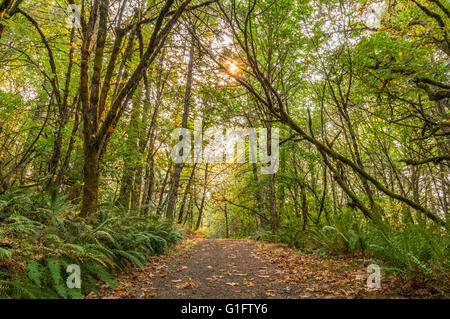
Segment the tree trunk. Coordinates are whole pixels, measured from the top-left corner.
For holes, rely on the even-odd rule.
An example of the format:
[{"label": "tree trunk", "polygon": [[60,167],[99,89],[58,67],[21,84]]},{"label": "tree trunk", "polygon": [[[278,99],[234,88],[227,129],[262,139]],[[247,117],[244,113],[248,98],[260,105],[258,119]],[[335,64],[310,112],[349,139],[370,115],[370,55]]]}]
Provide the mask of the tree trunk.
[{"label": "tree trunk", "polygon": [[178,223],[181,224],[182,222],[186,204],[187,196],[189,193],[195,172],[196,167],[197,163],[195,163],[192,168],[191,174],[189,178],[189,180],[185,189],[179,213],[178,219]]},{"label": "tree trunk", "polygon": [[[192,84],[192,80],[194,61],[195,46],[194,38],[192,37],[190,49],[187,80],[184,103],[184,109],[182,123],[182,128],[187,130],[187,123],[189,115],[191,92]],[[167,219],[174,219],[175,210],[178,194],[178,189],[179,185],[180,177],[183,167],[183,163],[176,163],[173,174],[171,187],[169,191],[168,198],[168,204],[166,214]],[[184,149],[182,148],[180,152],[183,156]]]},{"label": "tree trunk", "polygon": [[226,203],[224,207],[225,219],[225,235],[228,240],[229,237],[229,227],[228,216],[227,205]]},{"label": "tree trunk", "polygon": [[205,173],[202,198],[201,203],[198,214],[197,222],[196,225],[195,230],[197,230],[200,228],[201,222],[203,216],[203,212],[205,201],[207,188],[207,184],[208,172],[209,164],[206,164],[205,169]]},{"label": "tree trunk", "polygon": [[84,160],[83,175],[84,184],[83,187],[83,191],[82,204],[80,216],[85,217],[89,216],[96,212],[98,203],[99,174],[99,164],[98,160],[99,156],[99,150],[93,148],[85,147],[84,154],[85,162]]},{"label": "tree trunk", "polygon": [[257,203],[257,208],[260,215],[260,223],[263,228],[266,224],[267,224],[265,219],[263,218],[264,214],[264,205],[262,196],[260,188],[258,174],[257,169],[257,165],[256,163],[252,163],[253,178],[254,180],[256,190],[255,191],[255,196]]},{"label": "tree trunk", "polygon": [[[270,173],[269,191],[268,198],[269,208],[269,212],[271,217],[271,221],[272,235],[274,236],[277,234],[279,226],[279,219],[276,208],[276,202],[275,179],[275,173],[271,174]],[[272,146],[271,148],[272,142],[272,124],[268,122],[267,129],[267,150],[269,153],[269,158],[272,154],[271,155]]]},{"label": "tree trunk", "polygon": [[165,201],[164,200],[164,195],[168,179],[171,171],[172,165],[172,163],[170,163],[167,171],[164,178],[163,184],[161,187],[159,200],[157,210],[158,214],[162,214],[163,207],[165,203],[166,201],[167,203],[167,197]]}]

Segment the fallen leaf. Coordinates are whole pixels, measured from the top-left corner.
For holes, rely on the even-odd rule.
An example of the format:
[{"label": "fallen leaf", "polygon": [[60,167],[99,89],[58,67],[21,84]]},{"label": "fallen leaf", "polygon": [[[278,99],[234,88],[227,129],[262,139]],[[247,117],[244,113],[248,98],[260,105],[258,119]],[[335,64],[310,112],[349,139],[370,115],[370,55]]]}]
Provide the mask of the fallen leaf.
[{"label": "fallen leaf", "polygon": [[229,282],[227,283],[226,284],[226,285],[233,286],[238,286],[239,284],[235,282]]},{"label": "fallen leaf", "polygon": [[177,289],[184,289],[191,288],[195,288],[196,285],[194,281],[190,278],[189,279],[187,282],[176,286]]},{"label": "fallen leaf", "polygon": [[291,280],[292,279],[288,276],[286,276],[283,280],[284,283],[290,282]]}]

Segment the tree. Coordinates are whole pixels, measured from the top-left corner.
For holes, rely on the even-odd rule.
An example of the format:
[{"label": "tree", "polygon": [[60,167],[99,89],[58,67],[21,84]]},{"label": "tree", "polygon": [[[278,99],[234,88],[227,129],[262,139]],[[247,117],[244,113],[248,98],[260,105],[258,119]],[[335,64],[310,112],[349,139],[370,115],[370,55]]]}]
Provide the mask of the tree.
[{"label": "tree", "polygon": [[[96,211],[98,202],[99,172],[99,160],[100,152],[106,145],[107,137],[112,134],[126,107],[149,66],[154,61],[164,44],[171,30],[191,1],[185,1],[174,11],[170,11],[174,1],[167,1],[158,13],[156,18],[144,19],[137,14],[126,26],[122,27],[122,16],[119,16],[117,25],[115,27],[115,37],[111,53],[107,60],[106,73],[101,86],[101,77],[105,56],[105,49],[107,44],[108,30],[109,0],[95,0],[88,19],[85,9],[81,14],[83,39],[81,53],[80,82],[79,86],[82,109],[84,146],[83,184],[83,198],[81,210],[81,215],[87,217]],[[140,27],[155,20],[153,29],[144,54],[137,64],[131,71],[128,80],[122,72],[116,80],[119,84],[122,79],[125,83],[117,85],[117,91],[111,96],[111,84],[116,68],[122,42],[127,38],[133,38]],[[92,41],[94,37],[94,28],[98,22],[98,30],[94,47],[93,68],[92,76],[89,76],[89,69],[91,62],[91,55]],[[124,0],[121,11],[125,8],[126,3]],[[105,107],[109,99],[109,108]]]},{"label": "tree", "polygon": [[[184,106],[181,128],[183,130],[188,130],[188,120],[190,108],[191,98],[191,93],[193,77],[193,73],[195,56],[195,44],[192,38],[189,51],[189,61],[188,66],[186,87],[185,91]],[[175,163],[175,166],[172,178],[172,183],[169,192],[167,202],[168,202],[166,214],[166,218],[173,219],[175,216],[175,211],[178,194],[178,190],[179,186],[180,176],[183,169],[184,163],[180,162],[181,163]],[[181,147],[179,153],[180,157],[183,158],[185,150],[185,148]],[[182,140],[183,136],[180,136],[180,140]]]}]

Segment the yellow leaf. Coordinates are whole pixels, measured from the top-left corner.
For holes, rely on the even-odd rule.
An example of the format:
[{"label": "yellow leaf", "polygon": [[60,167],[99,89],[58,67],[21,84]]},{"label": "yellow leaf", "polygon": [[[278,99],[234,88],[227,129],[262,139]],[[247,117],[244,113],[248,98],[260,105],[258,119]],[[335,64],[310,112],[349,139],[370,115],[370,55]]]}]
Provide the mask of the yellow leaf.
[{"label": "yellow leaf", "polygon": [[227,283],[226,284],[226,285],[233,286],[238,286],[239,284],[235,282],[229,282]]}]

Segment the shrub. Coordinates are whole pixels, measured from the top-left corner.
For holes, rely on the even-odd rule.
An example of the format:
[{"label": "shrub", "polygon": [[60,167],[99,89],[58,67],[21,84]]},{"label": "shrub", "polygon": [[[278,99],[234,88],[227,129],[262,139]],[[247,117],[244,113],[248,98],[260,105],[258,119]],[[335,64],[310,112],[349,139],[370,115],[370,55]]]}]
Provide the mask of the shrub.
[{"label": "shrub", "polygon": [[[80,298],[94,290],[99,282],[103,282],[111,286],[115,286],[114,273],[123,269],[127,264],[131,263],[143,268],[149,256],[163,253],[172,245],[181,239],[181,231],[166,220],[155,214],[141,215],[135,211],[127,211],[107,204],[89,221],[78,217],[74,207],[67,201],[66,197],[58,194],[38,193],[27,193],[20,191],[13,191],[0,196],[0,285],[0,297],[15,298]],[[71,289],[66,286],[67,266],[73,264],[80,265],[82,285],[81,289]]]},{"label": "shrub", "polygon": [[[315,250],[319,254],[329,253],[338,254],[362,254],[379,264],[386,270],[398,272],[404,275],[412,281],[433,280],[441,281],[442,286],[449,286],[450,252],[450,235],[449,230],[435,225],[407,222],[398,226],[385,224],[375,224],[359,216],[354,210],[346,208],[339,212],[331,221],[332,226],[325,226],[313,225],[307,230],[303,231],[300,222],[287,218],[283,221],[278,236],[279,241],[290,245],[305,251]],[[264,235],[260,230],[258,239],[271,240],[270,232]]]}]

